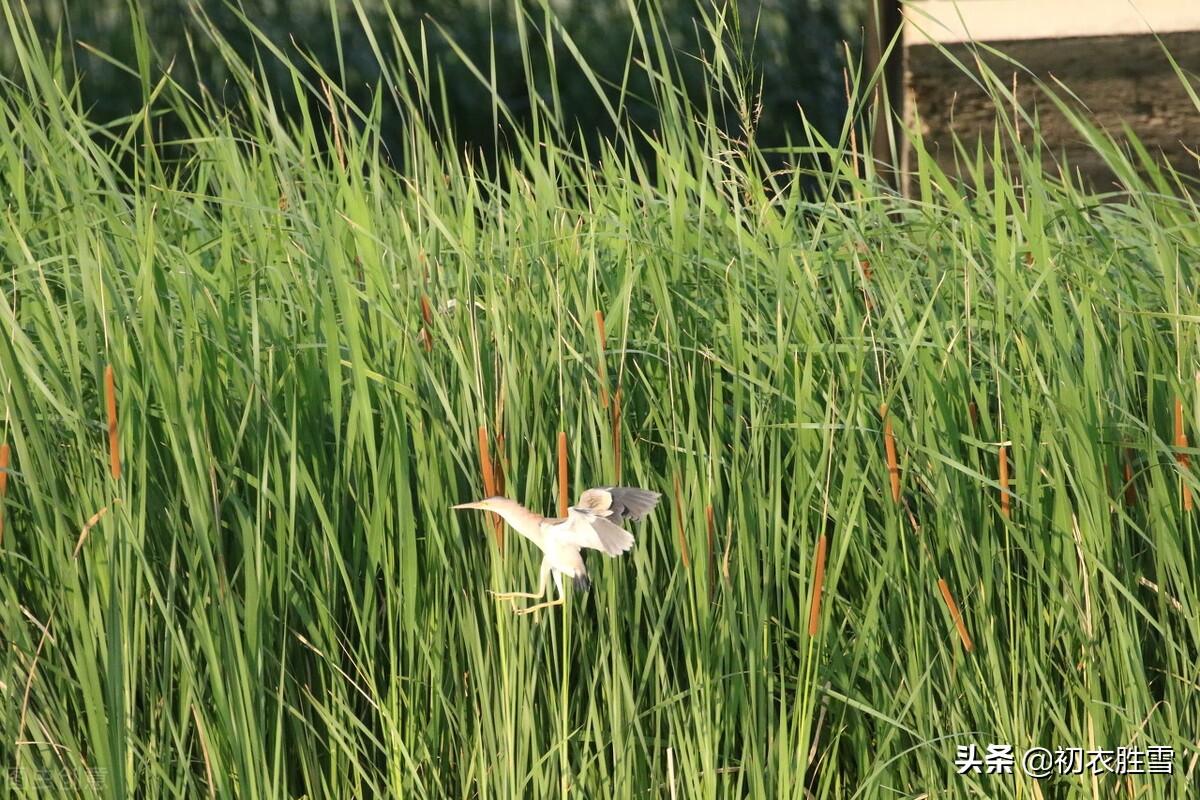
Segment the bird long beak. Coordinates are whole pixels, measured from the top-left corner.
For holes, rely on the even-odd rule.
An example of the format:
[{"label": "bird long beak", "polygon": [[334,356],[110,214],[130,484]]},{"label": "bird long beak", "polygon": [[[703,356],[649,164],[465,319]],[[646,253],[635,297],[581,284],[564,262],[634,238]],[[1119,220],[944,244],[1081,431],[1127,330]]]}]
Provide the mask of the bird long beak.
[{"label": "bird long beak", "polygon": [[474,501],[476,502],[471,502],[455,505],[451,507],[453,510],[468,509],[480,509],[484,508],[482,501]]}]

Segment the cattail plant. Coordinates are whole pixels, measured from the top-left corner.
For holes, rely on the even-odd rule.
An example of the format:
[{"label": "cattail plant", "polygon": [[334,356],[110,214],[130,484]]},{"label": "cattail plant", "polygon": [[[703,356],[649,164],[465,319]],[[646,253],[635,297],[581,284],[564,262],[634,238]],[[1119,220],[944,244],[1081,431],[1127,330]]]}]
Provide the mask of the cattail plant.
[{"label": "cattail plant", "polygon": [[422,292],[420,299],[421,315],[424,324],[421,329],[421,336],[426,352],[431,352],[432,348],[432,339],[431,335],[432,323],[432,315],[430,302],[428,296]]},{"label": "cattail plant", "polygon": [[1136,489],[1133,483],[1132,451],[1127,446],[1124,450],[1123,476],[1124,478],[1124,502],[1127,507],[1131,507],[1135,505],[1136,501]]},{"label": "cattail plant", "polygon": [[[489,441],[486,424],[478,427],[478,441],[482,476],[486,497],[492,497],[498,495],[492,462],[489,450]],[[502,554],[504,550],[504,529],[502,519],[496,513],[489,513],[494,529],[498,549]]]},{"label": "cattail plant", "polygon": [[[1174,444],[1178,450],[1176,458],[1182,472],[1186,473],[1189,466],[1189,457],[1185,451],[1188,446],[1188,441],[1184,426],[1182,399],[1177,397],[1175,401],[1174,416],[1174,425],[1175,429]],[[1193,499],[1191,490],[1185,478],[1181,478],[1181,486],[1183,507],[1186,512],[1193,511]]]},{"label": "cattail plant", "polygon": [[120,480],[121,466],[119,450],[119,435],[114,373],[111,364],[105,367],[104,377],[108,427],[108,439],[110,455],[110,472],[114,481]]},{"label": "cattail plant", "polygon": [[892,498],[895,504],[900,504],[901,490],[900,473],[898,465],[893,428],[888,405],[885,403],[880,405],[880,411],[884,424],[884,442]]},{"label": "cattail plant", "polygon": [[810,604],[808,631],[809,637],[815,637],[818,631],[820,611],[820,606],[823,589],[826,556],[827,540],[826,534],[822,534],[818,541],[815,557],[815,564],[813,574],[813,587]]},{"label": "cattail plant", "polygon": [[969,636],[961,614],[947,583],[944,578],[939,578],[938,583],[939,590],[956,626],[957,631],[965,649],[969,653],[973,652],[973,643]]},{"label": "cattail plant", "polygon": [[7,490],[8,480],[8,471],[10,460],[10,448],[8,443],[0,444],[0,547],[3,543],[5,524],[5,498]]}]

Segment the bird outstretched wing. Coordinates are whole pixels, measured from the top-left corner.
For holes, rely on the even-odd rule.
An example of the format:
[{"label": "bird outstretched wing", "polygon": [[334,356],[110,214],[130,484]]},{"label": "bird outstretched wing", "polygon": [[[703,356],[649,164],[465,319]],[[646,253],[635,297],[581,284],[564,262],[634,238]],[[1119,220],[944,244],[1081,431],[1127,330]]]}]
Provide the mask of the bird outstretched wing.
[{"label": "bird outstretched wing", "polygon": [[634,542],[634,536],[617,524],[625,519],[638,520],[654,508],[660,497],[659,493],[628,487],[602,487],[585,490],[581,495],[577,504],[569,509],[567,518],[555,528],[555,533],[561,542],[581,548],[600,550],[610,556],[617,556],[629,550]]},{"label": "bird outstretched wing", "polygon": [[632,487],[599,487],[586,490],[581,494],[575,508],[601,516],[618,523],[625,519],[639,520],[656,506],[661,496],[659,493]]}]

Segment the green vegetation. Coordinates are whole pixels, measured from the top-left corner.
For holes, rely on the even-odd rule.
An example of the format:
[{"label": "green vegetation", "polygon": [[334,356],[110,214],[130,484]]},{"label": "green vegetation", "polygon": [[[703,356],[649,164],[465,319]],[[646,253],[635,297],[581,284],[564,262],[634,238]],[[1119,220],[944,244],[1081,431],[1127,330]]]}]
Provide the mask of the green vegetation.
[{"label": "green vegetation", "polygon": [[[657,27],[638,25],[630,54],[664,120],[656,131],[621,124],[629,97],[597,82],[597,100],[621,133],[602,149],[580,151],[554,93],[536,101],[528,131],[494,169],[443,144],[444,116],[420,42],[384,25],[341,45],[372,49],[389,70],[372,104],[353,106],[331,80],[311,86],[294,67],[299,116],[285,119],[260,86],[257,67],[218,47],[245,100],[234,112],[154,71],[143,36],[128,80],[142,84],[144,109],[109,126],[91,121],[56,51],[42,51],[20,10],[4,5],[20,71],[0,95],[0,385],[10,457],[0,558],[0,780],[12,797],[754,797],[1187,797],[1200,751],[1200,580],[1197,569],[1195,448],[1177,447],[1175,417],[1191,443],[1197,438],[1197,210],[1180,178],[1078,120],[1124,183],[1102,198],[1045,169],[1033,118],[1011,165],[1000,156],[1015,138],[1002,126],[990,146],[960,150],[977,191],[950,180],[916,146],[912,199],[888,192],[854,156],[862,133],[769,151],[751,135],[754,104],[712,16],[707,102],[690,104]],[[448,506],[483,495],[477,435],[484,425],[510,495],[548,512],[555,504],[558,432],[567,432],[571,489],[618,480],[665,493],[629,557],[589,559],[595,586],[560,612],[520,619],[486,592],[533,586],[538,556],[519,539],[500,550],[483,515],[455,515]],[[954,774],[955,745],[996,743],[1027,747],[1174,747],[1176,775],[1053,779]],[[525,23],[525,60],[574,58],[576,43],[561,34],[535,38]],[[384,167],[379,119],[385,105],[400,110],[406,148]],[[105,370],[114,375],[121,476],[114,480],[106,431]],[[819,626],[808,635],[815,555],[822,534],[827,546]],[[901,501],[892,498],[881,403],[894,430]],[[716,112],[740,111],[746,136],[721,135]],[[967,653],[938,583],[943,579],[975,649]],[[177,114],[187,137],[159,139],[160,114]],[[1011,464],[1007,518],[997,458],[1004,442]],[[781,156],[815,170],[775,169]],[[594,313],[608,330],[601,354]]]}]

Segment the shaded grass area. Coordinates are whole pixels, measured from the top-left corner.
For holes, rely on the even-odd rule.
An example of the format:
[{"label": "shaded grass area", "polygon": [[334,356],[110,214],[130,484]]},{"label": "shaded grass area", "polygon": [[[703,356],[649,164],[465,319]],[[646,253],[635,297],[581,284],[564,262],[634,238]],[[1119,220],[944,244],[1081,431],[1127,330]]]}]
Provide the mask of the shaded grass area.
[{"label": "shaded grass area", "polygon": [[[438,113],[418,49],[389,28],[361,35],[393,69],[373,108],[351,106],[335,85],[295,85],[325,102],[325,118],[282,119],[257,87],[254,69],[224,52],[248,102],[234,115],[142,69],[146,108],[116,125],[97,127],[16,10],[4,7],[23,71],[0,99],[2,440],[11,447],[3,502],[0,746],[8,792],[116,796],[690,797],[1109,796],[1186,797],[1196,763],[1200,674],[1194,466],[1197,392],[1196,207],[1173,174],[1076,119],[1126,184],[1103,199],[1042,170],[1036,140],[1006,164],[1003,127],[990,148],[961,147],[963,170],[992,177],[967,193],[917,147],[913,198],[887,192],[857,158],[850,120],[840,140],[786,150],[799,164],[824,159],[816,196],[801,189],[801,168],[773,173],[759,145],[718,134],[714,100],[753,113],[729,55],[713,51],[710,107],[691,105],[672,81],[672,63],[654,28],[636,28],[631,67],[648,70],[666,125],[620,137],[650,137],[652,166],[619,144],[579,153],[552,100],[539,106],[532,132],[496,170],[443,147],[431,130]],[[506,493],[549,513],[556,496],[561,433],[571,493],[616,480],[665,494],[629,557],[589,560],[595,589],[538,620],[515,617],[485,592],[533,586],[538,558],[518,539],[500,547],[487,520],[453,515],[448,506],[483,494],[479,428]],[[1028,747],[1174,747],[1175,776],[1030,778],[954,774],[955,746],[996,742]],[[384,102],[403,110],[408,148],[397,170],[381,167],[378,116]],[[166,106],[187,121],[187,141],[158,142],[154,118]],[[119,476],[109,446],[105,371],[111,365]],[[596,99],[621,121],[622,95],[601,89]],[[821,606],[810,620],[816,562],[822,563]]]}]

